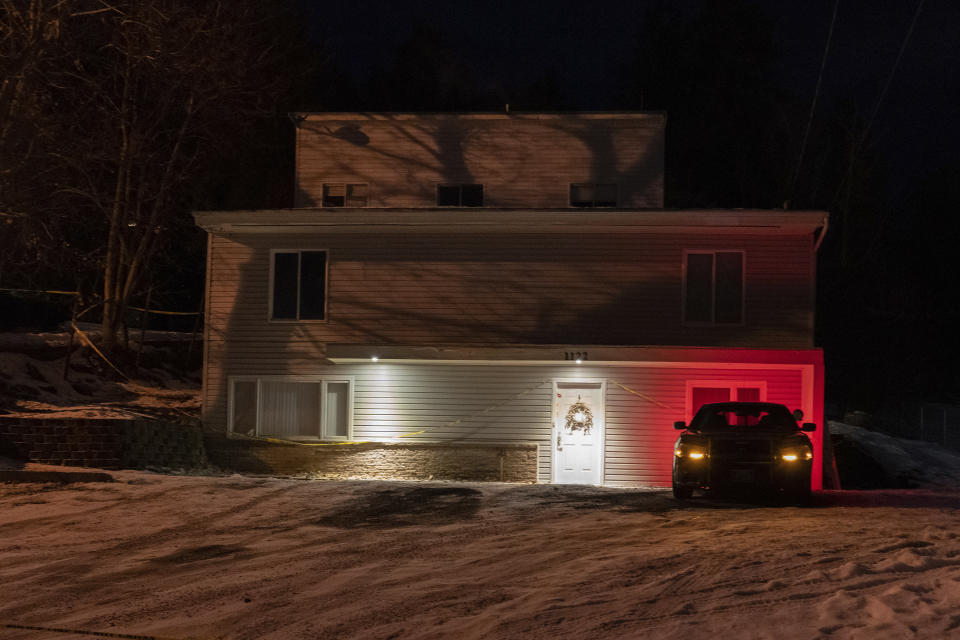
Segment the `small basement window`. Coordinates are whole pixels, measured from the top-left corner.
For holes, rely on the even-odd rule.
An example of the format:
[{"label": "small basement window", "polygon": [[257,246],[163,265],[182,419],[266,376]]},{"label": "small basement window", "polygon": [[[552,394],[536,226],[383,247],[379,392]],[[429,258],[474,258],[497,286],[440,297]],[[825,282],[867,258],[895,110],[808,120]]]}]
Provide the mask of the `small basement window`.
[{"label": "small basement window", "polygon": [[575,207],[617,207],[618,193],[617,185],[612,183],[581,183],[570,185],[570,206]]},{"label": "small basement window", "polygon": [[323,192],[322,207],[367,207],[367,201],[368,185],[364,183],[325,183],[323,186]]},{"label": "small basement window", "polygon": [[291,439],[349,440],[352,436],[352,378],[317,377],[304,378],[298,377],[266,376],[262,377],[242,377],[233,379],[230,389],[230,431],[247,435],[268,436]]},{"label": "small basement window", "polygon": [[685,251],[683,275],[683,322],[693,324],[744,324],[744,251]]},{"label": "small basement window", "polygon": [[274,250],[272,254],[272,269],[270,308],[270,320],[325,320],[327,273],[327,251],[296,251]]},{"label": "small basement window", "polygon": [[463,207],[479,207],[483,206],[483,184],[442,184],[437,186],[437,206]]}]

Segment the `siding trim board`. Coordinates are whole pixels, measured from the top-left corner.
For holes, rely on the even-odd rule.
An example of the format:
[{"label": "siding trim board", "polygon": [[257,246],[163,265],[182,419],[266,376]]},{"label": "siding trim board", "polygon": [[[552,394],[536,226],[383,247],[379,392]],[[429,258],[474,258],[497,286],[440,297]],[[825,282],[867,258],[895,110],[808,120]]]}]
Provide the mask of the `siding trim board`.
[{"label": "siding trim board", "polygon": [[753,364],[785,366],[793,364],[823,363],[823,355],[820,349],[786,350],[782,349],[686,347],[673,346],[661,347],[590,345],[518,345],[506,347],[474,346],[415,346],[344,344],[326,344],[326,357],[333,363],[369,363],[372,355],[377,355],[380,362],[395,361],[444,364],[468,364],[543,365],[573,364],[576,359],[565,356],[570,353],[582,353],[583,365],[602,364],[612,366],[642,366],[646,364],[658,364],[666,366],[737,363],[737,366]]},{"label": "siding trim board", "polygon": [[825,227],[828,214],[822,211],[706,210],[622,209],[618,211],[575,208],[554,208],[531,210],[516,208],[458,208],[454,217],[448,207],[410,208],[342,208],[338,207],[243,211],[213,211],[193,212],[196,223],[207,231],[215,233],[364,233],[370,235],[389,233],[426,233],[437,232],[462,234],[479,233],[515,234],[530,233],[570,233],[580,235],[611,233],[664,233],[715,234],[738,233],[810,236]]}]

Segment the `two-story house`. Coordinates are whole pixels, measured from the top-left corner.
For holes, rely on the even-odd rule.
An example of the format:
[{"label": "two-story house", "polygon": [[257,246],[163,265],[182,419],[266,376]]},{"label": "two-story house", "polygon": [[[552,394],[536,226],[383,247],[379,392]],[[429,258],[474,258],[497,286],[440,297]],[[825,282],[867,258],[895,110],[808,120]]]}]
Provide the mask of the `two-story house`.
[{"label": "two-story house", "polygon": [[[813,344],[816,251],[827,228],[825,211],[739,210],[669,210],[663,209],[664,113],[502,113],[498,114],[296,113],[296,205],[295,209],[196,213],[196,222],[208,232],[203,418],[206,428],[238,436],[296,441],[308,445],[364,442],[465,447],[516,445],[534,453],[535,476],[540,482],[669,486],[675,420],[688,420],[704,402],[732,399],[772,401],[800,409],[820,427],[813,436],[816,458],[821,460],[824,376],[822,354]],[[422,455],[393,456],[394,469],[425,463]],[[339,464],[349,464],[348,444],[337,448]],[[822,467],[815,465],[813,486],[821,488]]]}]

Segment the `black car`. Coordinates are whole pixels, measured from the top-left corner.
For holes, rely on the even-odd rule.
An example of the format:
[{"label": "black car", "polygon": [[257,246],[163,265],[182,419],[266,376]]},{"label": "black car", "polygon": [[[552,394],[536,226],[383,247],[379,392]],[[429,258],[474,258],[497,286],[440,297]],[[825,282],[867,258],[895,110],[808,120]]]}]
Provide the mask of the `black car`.
[{"label": "black car", "polygon": [[803,414],[798,410],[792,414],[784,405],[760,402],[721,402],[702,405],[688,427],[684,422],[675,422],[674,428],[683,431],[674,445],[672,484],[674,496],[679,499],[690,498],[696,489],[718,491],[773,492],[798,501],[807,500],[810,494],[813,447],[805,432],[813,432],[817,426],[812,423],[797,424]]}]

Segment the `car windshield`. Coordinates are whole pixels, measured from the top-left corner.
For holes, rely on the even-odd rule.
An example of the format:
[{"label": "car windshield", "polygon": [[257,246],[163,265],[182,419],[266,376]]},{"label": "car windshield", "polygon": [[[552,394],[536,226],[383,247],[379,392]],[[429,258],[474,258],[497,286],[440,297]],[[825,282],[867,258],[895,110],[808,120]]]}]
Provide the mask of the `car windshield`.
[{"label": "car windshield", "polygon": [[736,430],[792,432],[798,429],[796,421],[786,407],[782,405],[765,403],[718,403],[703,405],[692,420],[690,429],[703,432],[718,432]]}]

